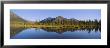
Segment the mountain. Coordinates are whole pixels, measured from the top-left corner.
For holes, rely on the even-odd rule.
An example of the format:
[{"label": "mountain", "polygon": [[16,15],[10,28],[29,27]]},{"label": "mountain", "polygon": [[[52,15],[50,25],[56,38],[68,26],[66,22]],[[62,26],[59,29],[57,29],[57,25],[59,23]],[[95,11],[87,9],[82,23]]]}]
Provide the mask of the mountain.
[{"label": "mountain", "polygon": [[10,12],[10,21],[13,22],[27,22],[27,21],[23,19],[14,13],[12,12]]},{"label": "mountain", "polygon": [[55,22],[60,21],[67,20],[67,19],[61,16],[57,16],[59,17],[53,18],[49,17],[39,22]]},{"label": "mountain", "polygon": [[59,17],[56,17],[54,21],[56,22],[60,21],[58,22],[62,21],[66,21],[67,19],[61,16],[57,16]]},{"label": "mountain", "polygon": [[61,16],[57,16],[59,17],[53,18],[49,17],[39,22],[44,23],[49,22],[47,23],[52,22],[59,22],[57,23],[64,22],[78,22],[79,20],[72,18],[73,19],[68,19]]},{"label": "mountain", "polygon": [[58,16],[58,18],[57,16],[55,20],[58,21],[56,20],[61,21],[67,19],[61,16]]},{"label": "mountain", "polygon": [[41,23],[50,22],[55,20],[55,18],[54,18],[49,17],[45,19],[40,21]]}]

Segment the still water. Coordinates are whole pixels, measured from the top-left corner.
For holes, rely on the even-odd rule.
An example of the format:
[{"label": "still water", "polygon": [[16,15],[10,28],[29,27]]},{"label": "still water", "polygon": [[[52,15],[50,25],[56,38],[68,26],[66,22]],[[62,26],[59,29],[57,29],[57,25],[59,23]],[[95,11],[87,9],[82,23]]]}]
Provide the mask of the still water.
[{"label": "still water", "polygon": [[31,28],[26,28],[28,29],[23,29],[19,31],[16,31],[17,33],[9,38],[14,39],[101,39],[101,31],[97,29],[91,29],[77,30],[66,29],[60,30],[62,29],[58,30],[53,29],[55,30],[50,29],[46,29],[42,28],[43,29]]}]

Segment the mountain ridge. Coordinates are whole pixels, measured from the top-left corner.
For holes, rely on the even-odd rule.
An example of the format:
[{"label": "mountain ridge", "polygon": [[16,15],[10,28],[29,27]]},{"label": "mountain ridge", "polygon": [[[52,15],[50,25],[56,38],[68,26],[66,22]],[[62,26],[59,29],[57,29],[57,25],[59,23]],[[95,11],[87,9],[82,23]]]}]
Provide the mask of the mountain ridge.
[{"label": "mountain ridge", "polygon": [[[16,22],[14,23],[19,22],[28,23],[26,22],[31,23],[53,23],[60,24],[58,23],[63,24],[69,24],[67,23],[74,24],[78,24],[79,22],[83,22],[83,23],[88,21],[83,21],[75,19],[76,18],[71,18],[69,19],[62,17],[64,16],[59,16],[52,18],[53,17],[49,17],[37,22],[38,21],[29,21],[24,19],[12,12],[10,12],[10,21],[12,22]],[[92,22],[91,20],[90,22]],[[97,20],[96,21],[97,23]]]},{"label": "mountain ridge", "polygon": [[68,19],[61,16],[56,16],[58,17],[52,18],[50,17],[40,21],[41,23],[48,22],[57,22],[70,21],[78,22],[80,21],[74,18]]},{"label": "mountain ridge", "polygon": [[14,13],[12,12],[10,12],[10,20],[11,22],[15,21],[20,22],[28,22],[26,20],[20,17]]}]

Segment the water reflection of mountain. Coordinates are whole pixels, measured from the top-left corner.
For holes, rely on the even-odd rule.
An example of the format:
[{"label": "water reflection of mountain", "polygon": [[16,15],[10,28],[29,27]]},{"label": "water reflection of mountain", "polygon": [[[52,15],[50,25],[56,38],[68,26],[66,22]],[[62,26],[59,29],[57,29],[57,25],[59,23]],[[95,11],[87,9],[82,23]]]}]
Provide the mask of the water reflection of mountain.
[{"label": "water reflection of mountain", "polygon": [[50,27],[41,28],[45,31],[50,32],[55,32],[61,34],[65,32],[69,32],[67,31],[71,32],[80,31],[88,31],[88,33],[89,33],[94,30],[95,32],[100,31],[101,33],[101,28],[95,27],[97,28],[83,28],[77,29],[79,28],[56,28]]},{"label": "water reflection of mountain", "polygon": [[[37,30],[41,29],[47,32],[55,32],[59,34],[61,34],[65,32],[69,32],[82,31],[83,32],[84,31],[88,31],[88,33],[89,33],[94,30],[94,32],[100,31],[101,33],[101,28],[97,27],[93,28],[79,28],[81,29],[75,28],[65,28],[59,27],[61,28],[57,27],[59,28],[53,27],[44,27],[40,28],[36,28],[36,30],[39,29]],[[18,28],[20,27],[16,28],[11,27],[10,31],[10,35],[12,35],[9,37],[16,35],[17,34],[26,29],[28,28],[20,28],[22,27]]]},{"label": "water reflection of mountain", "polygon": [[26,29],[27,28],[25,28],[21,27],[23,28],[19,27],[15,27],[17,28],[11,27],[10,30],[10,37],[15,35]]}]

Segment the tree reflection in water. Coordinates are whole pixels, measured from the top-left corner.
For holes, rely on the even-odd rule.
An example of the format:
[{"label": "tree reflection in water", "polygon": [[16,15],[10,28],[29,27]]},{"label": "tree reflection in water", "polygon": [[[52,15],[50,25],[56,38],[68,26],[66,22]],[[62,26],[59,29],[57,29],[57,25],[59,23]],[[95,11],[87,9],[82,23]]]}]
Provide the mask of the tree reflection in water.
[{"label": "tree reflection in water", "polygon": [[[83,28],[77,28],[65,27],[66,28],[62,27],[44,27],[40,28],[36,28],[36,30],[39,29],[37,30],[41,29],[47,32],[55,32],[59,34],[61,34],[65,32],[70,32],[81,31],[79,32],[83,31],[81,32],[88,31],[88,33],[89,33],[94,30],[95,32],[100,31],[101,33],[101,28],[100,27],[96,27],[88,28],[89,27]],[[16,27],[11,27],[10,32],[10,37],[15,35],[26,29],[28,28],[22,27],[18,27],[14,28]]]},{"label": "tree reflection in water", "polygon": [[49,32],[55,32],[61,34],[65,32],[69,32],[67,31],[72,32],[74,32],[79,30],[80,31],[88,31],[88,33],[89,33],[94,30],[96,31],[94,32],[100,31],[101,33],[101,28],[99,27],[87,28],[65,28],[59,27],[61,28],[51,27],[42,27],[43,30]]}]

